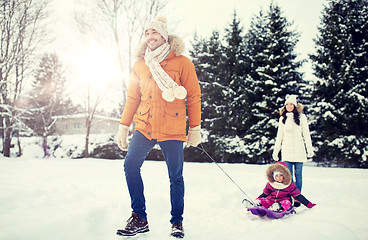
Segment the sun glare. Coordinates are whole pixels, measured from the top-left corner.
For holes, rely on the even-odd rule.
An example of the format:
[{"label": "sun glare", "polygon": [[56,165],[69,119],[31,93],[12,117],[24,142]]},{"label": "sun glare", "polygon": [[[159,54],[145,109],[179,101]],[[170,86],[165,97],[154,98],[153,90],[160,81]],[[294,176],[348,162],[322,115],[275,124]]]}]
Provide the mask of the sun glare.
[{"label": "sun glare", "polygon": [[110,50],[95,42],[91,41],[82,51],[81,55],[78,58],[75,68],[77,72],[77,81],[83,85],[89,87],[92,92],[102,93],[108,89],[113,87],[117,88],[116,84],[117,84],[121,81],[122,75],[121,69],[119,68],[117,56],[115,55],[114,51]]}]

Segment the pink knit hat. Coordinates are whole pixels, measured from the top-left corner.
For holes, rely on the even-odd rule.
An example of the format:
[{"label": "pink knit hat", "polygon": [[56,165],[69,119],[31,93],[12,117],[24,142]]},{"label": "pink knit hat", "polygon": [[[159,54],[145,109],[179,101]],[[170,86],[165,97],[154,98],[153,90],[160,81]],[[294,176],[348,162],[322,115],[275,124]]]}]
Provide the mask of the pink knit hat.
[{"label": "pink knit hat", "polygon": [[280,164],[287,168],[287,164],[286,163],[282,161],[279,161],[274,164]]}]

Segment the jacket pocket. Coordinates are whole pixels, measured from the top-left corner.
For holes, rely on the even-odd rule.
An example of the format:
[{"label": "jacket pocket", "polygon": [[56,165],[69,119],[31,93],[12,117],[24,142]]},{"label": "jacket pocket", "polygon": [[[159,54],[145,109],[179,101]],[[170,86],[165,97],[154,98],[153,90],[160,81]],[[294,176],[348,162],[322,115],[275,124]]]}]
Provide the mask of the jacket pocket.
[{"label": "jacket pocket", "polygon": [[146,105],[140,105],[138,108],[136,113],[134,117],[134,120],[137,124],[137,126],[141,127],[145,128],[144,127],[147,123],[148,120],[150,107]]},{"label": "jacket pocket", "polygon": [[165,108],[164,123],[164,129],[166,134],[175,134],[175,135],[179,134],[186,135],[186,113],[185,104],[184,107],[178,106],[167,107]]}]

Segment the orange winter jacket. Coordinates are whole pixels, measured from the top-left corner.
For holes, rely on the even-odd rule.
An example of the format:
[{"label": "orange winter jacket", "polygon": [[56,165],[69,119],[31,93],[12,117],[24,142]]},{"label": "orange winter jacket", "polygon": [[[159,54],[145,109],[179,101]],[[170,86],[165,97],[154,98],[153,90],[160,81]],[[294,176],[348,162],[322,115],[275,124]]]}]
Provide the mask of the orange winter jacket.
[{"label": "orange winter jacket", "polygon": [[[200,125],[201,121],[201,93],[199,84],[193,63],[186,57],[181,55],[175,47],[178,44],[172,44],[173,39],[169,37],[169,44],[173,46],[170,55],[159,64],[179,86],[183,86],[187,91],[187,101],[176,99],[172,102],[165,101],[162,97],[162,92],[157,85],[148,67],[143,59],[138,60],[134,65],[130,79],[127,96],[127,101],[121,119],[120,124],[130,126],[132,121],[136,122],[135,131],[138,130],[148,139],[157,139],[158,141],[173,140],[186,141],[186,106],[188,111],[189,126],[194,127]],[[176,36],[174,41],[181,41]]]}]

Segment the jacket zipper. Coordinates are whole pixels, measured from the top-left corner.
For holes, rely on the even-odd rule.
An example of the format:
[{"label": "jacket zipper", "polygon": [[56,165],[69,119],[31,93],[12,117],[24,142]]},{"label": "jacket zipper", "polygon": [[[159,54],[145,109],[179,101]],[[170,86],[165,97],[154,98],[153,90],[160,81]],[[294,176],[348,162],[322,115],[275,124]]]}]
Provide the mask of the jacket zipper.
[{"label": "jacket zipper", "polygon": [[275,204],[277,202],[277,198],[280,191],[281,190],[277,190],[277,193],[275,197]]}]

